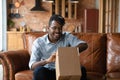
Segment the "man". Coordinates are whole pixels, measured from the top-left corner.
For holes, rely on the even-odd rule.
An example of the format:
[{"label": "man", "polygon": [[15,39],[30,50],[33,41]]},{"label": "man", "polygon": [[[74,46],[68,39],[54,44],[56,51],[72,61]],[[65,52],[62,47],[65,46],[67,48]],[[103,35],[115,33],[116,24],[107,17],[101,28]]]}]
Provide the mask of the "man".
[{"label": "man", "polygon": [[62,29],[65,23],[65,21],[63,17],[59,15],[55,15],[51,16],[51,17],[49,21],[48,34],[45,35],[36,39],[33,43],[32,50],[32,52],[29,64],[30,69],[34,70],[33,76],[33,80],[56,80],[55,65],[55,54],[59,46],[60,47],[79,47],[79,52],[81,52],[87,48],[88,47],[86,42],[78,39],[78,38],[67,32],[63,32]]}]

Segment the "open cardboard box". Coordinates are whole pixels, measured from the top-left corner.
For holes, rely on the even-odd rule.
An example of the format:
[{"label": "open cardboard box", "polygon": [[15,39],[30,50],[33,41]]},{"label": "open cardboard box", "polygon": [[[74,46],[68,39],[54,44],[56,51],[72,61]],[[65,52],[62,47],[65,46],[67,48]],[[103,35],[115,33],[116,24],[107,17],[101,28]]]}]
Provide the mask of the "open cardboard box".
[{"label": "open cardboard box", "polygon": [[78,49],[75,47],[59,47],[56,54],[56,63],[55,61],[56,69],[56,80],[80,80],[81,76],[81,70],[80,66],[79,53]]}]

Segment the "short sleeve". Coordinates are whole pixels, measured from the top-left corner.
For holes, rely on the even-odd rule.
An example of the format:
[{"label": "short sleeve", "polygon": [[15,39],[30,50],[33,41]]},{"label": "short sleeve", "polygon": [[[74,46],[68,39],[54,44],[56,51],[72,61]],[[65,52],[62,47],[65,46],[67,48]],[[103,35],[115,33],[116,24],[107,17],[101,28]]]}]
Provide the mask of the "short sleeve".
[{"label": "short sleeve", "polygon": [[69,41],[69,45],[72,47],[74,47],[80,44],[81,43],[87,43],[85,41],[81,40],[72,34],[70,32],[67,36],[67,41]]}]

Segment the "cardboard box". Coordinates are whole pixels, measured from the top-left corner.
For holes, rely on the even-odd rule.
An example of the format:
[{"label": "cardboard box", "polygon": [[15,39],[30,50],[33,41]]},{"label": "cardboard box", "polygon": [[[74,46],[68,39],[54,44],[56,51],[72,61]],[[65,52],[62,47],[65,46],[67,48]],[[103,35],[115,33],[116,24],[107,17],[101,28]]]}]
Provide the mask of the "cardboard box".
[{"label": "cardboard box", "polygon": [[73,47],[62,47],[58,48],[56,55],[56,64],[55,62],[56,70],[56,80],[80,80],[81,76],[81,71],[79,57],[79,53],[77,48]]}]

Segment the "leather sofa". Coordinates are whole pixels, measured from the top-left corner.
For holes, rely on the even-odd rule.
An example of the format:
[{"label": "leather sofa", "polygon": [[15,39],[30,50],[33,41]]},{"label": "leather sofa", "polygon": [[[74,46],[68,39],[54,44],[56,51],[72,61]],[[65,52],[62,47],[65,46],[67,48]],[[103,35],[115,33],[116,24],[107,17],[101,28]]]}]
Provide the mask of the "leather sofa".
[{"label": "leather sofa", "polygon": [[[80,61],[81,65],[82,65],[86,68],[87,72],[87,79],[90,80],[120,80],[120,33],[84,33],[71,33],[81,39],[86,41],[88,43],[88,47],[87,50],[86,50],[81,53],[80,54]],[[9,51],[4,52],[0,53],[0,59],[3,66],[3,71],[4,71],[3,75],[3,79],[6,80],[32,80],[33,76],[33,74],[32,76],[33,71],[29,69],[28,64],[30,57],[31,54],[30,53],[32,43],[36,38],[41,36],[45,34],[46,33],[40,32],[28,32],[30,33],[25,33],[23,36],[24,44],[24,48],[23,50]]]}]

